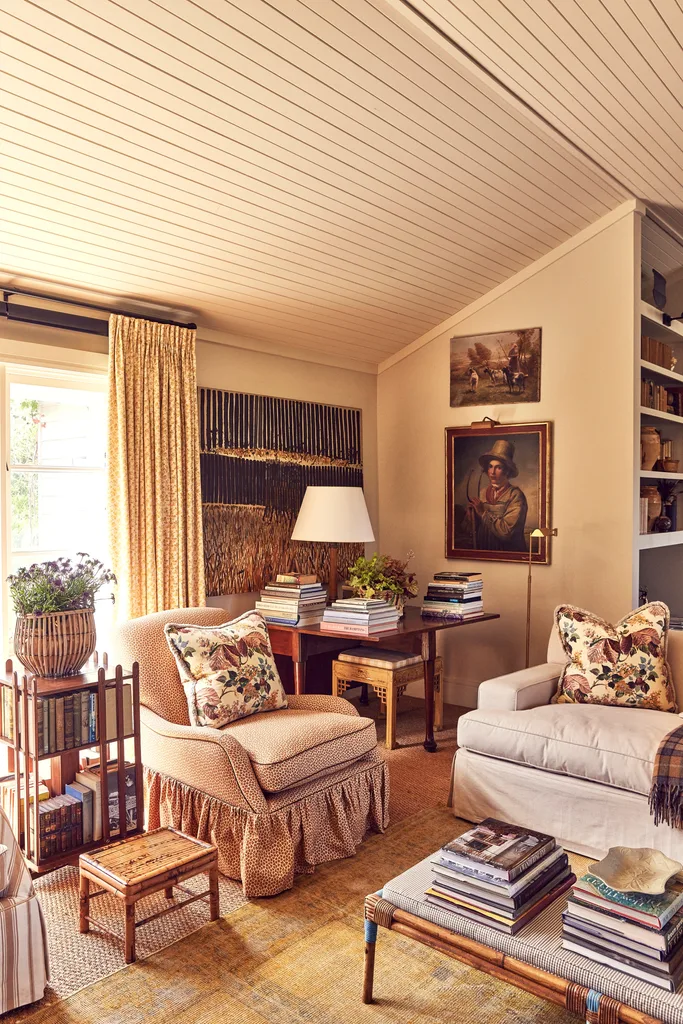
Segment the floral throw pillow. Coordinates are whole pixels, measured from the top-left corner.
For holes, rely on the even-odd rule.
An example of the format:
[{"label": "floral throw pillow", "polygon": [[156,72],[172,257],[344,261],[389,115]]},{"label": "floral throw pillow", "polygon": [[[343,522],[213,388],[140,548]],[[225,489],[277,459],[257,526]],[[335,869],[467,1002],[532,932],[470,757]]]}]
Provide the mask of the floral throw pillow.
[{"label": "floral throw pillow", "polygon": [[265,619],[258,612],[250,611],[227,623],[217,626],[167,624],[164,631],[171,651],[177,663],[188,702],[189,715],[192,725],[220,728],[235,720],[258,712],[287,708],[287,699],[274,661]]},{"label": "floral throw pillow", "polygon": [[676,713],[676,700],[666,656],[669,610],[662,602],[651,602],[635,610],[614,626],[589,612],[570,606],[559,606],[554,613],[562,644],[569,661],[562,673],[554,701],[561,703],[592,703],[653,709]]}]

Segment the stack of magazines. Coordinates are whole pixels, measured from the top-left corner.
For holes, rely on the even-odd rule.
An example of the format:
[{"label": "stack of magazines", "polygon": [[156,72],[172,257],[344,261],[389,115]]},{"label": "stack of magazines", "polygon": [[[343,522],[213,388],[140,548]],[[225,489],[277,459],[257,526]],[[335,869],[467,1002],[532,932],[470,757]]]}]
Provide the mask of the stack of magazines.
[{"label": "stack of magazines", "polygon": [[663,894],[652,895],[614,890],[598,877],[589,872],[583,875],[573,886],[563,918],[563,948],[671,992],[675,991],[683,976],[683,885],[677,877],[669,880]]},{"label": "stack of magazines", "polygon": [[487,817],[483,822],[444,846],[432,861],[434,876],[432,884],[426,892],[426,901],[474,921],[513,936],[577,881],[570,869],[567,856],[552,836]]}]

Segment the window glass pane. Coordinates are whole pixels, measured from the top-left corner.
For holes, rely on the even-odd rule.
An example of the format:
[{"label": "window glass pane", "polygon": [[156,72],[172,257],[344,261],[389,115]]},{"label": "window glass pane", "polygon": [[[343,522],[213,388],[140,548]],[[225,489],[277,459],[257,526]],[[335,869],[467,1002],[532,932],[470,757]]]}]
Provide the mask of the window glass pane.
[{"label": "window glass pane", "polygon": [[74,556],[78,550],[103,559],[106,552],[105,493],[105,474],[100,470],[80,472],[12,470],[10,476],[11,510],[11,553],[29,553],[30,563],[52,559],[59,555]]},{"label": "window glass pane", "polygon": [[10,461],[12,465],[22,465],[103,467],[105,463],[105,438],[106,396],[103,392],[65,388],[34,384],[10,383]]}]

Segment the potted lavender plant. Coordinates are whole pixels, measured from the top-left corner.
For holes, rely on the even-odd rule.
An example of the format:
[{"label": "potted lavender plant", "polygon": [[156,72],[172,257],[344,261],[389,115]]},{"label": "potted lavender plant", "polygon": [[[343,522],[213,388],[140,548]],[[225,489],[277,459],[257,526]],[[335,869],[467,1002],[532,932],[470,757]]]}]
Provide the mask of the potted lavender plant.
[{"label": "potted lavender plant", "polygon": [[114,574],[99,561],[80,551],[75,562],[66,558],[31,565],[8,577],[9,589],[17,616],[14,635],[14,650],[19,661],[36,676],[61,677],[77,674],[95,650],[96,634],[94,619],[94,601],[96,592],[105,584],[117,582]]}]

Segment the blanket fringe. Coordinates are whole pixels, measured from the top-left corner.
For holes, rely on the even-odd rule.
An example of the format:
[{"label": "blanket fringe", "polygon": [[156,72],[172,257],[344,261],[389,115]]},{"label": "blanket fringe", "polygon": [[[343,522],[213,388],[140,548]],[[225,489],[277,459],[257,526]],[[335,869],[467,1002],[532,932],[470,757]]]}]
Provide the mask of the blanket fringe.
[{"label": "blanket fringe", "polygon": [[653,780],[649,797],[649,808],[654,820],[655,826],[664,823],[678,829],[683,829],[683,783],[672,783],[666,779]]}]

